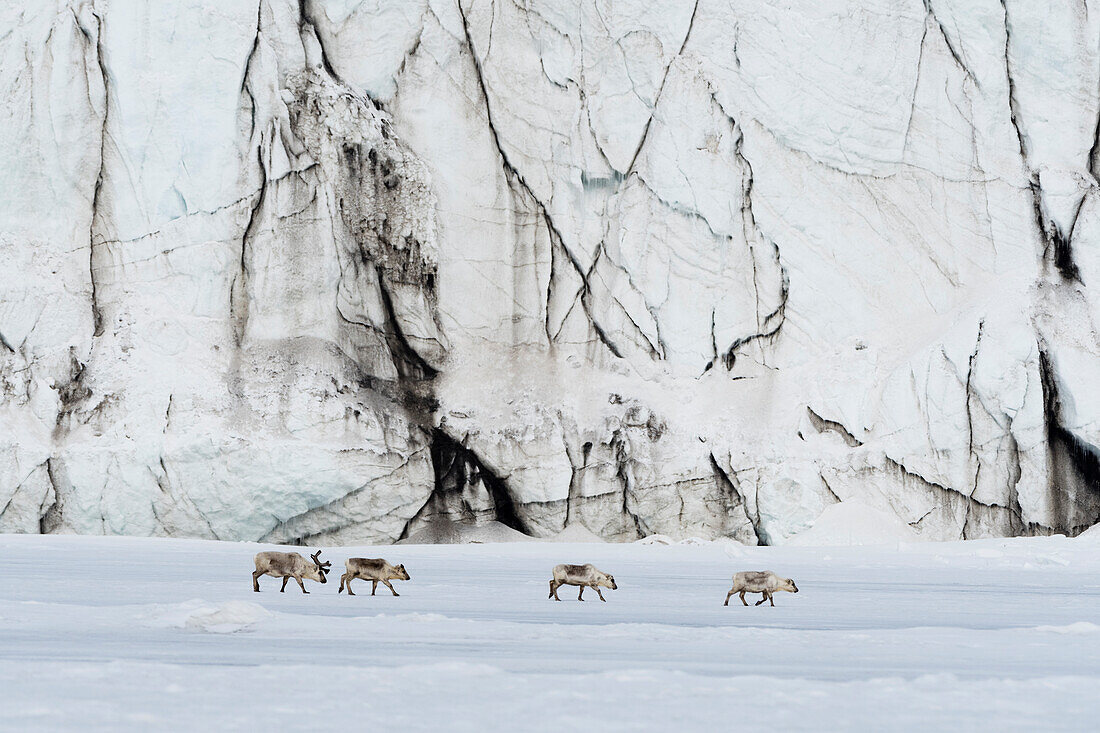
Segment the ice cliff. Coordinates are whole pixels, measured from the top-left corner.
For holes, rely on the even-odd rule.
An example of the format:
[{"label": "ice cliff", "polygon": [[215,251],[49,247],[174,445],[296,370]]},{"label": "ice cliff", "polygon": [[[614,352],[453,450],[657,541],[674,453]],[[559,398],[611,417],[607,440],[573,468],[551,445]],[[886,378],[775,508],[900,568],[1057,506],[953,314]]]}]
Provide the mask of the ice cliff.
[{"label": "ice cliff", "polygon": [[572,524],[617,541],[655,533],[781,543],[809,527],[834,502],[857,502],[895,515],[925,539],[1083,531],[1100,517],[1100,3],[1015,0],[686,0],[664,3],[623,0],[16,0],[0,9],[0,531],[169,535],[327,544],[441,537],[450,523],[497,520],[530,535],[551,535]]}]

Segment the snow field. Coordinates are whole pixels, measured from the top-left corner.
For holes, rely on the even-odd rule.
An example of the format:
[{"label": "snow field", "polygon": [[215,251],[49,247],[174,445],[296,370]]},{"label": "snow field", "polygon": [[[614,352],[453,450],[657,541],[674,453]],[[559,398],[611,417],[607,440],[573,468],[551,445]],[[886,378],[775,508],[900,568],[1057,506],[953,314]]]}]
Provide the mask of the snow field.
[{"label": "snow field", "polygon": [[[1094,691],[1100,678],[1100,545],[1092,539],[1044,538],[841,548],[759,548],[720,543],[627,545],[528,543],[324,548],[334,570],[325,586],[307,581],[310,595],[261,577],[261,594],[251,592],[252,554],[272,546],[187,540],[0,535],[0,727],[6,730],[194,730],[328,730],[347,724],[383,730],[557,730],[580,725],[612,730],[697,730],[764,723],[779,729],[913,730],[931,725],[1007,730],[1090,729],[1100,711]],[[800,594],[776,593],[776,607],[721,606],[734,570],[769,569],[797,580]],[[579,604],[571,587],[560,590],[562,603],[546,600],[551,567],[559,562],[590,562],[615,575],[619,589]],[[345,557],[382,557],[407,566],[412,581],[393,583],[401,598],[358,581],[355,598],[335,592]]]}]

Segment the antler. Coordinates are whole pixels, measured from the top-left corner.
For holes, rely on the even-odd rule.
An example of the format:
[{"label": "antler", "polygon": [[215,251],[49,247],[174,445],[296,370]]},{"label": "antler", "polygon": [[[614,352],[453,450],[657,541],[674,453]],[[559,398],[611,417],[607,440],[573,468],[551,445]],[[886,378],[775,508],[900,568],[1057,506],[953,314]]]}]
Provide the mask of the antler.
[{"label": "antler", "polygon": [[331,567],[331,562],[326,560],[323,564],[319,559],[319,555],[321,554],[321,550],[318,551],[310,556],[313,561],[319,568],[323,569],[327,569]]}]

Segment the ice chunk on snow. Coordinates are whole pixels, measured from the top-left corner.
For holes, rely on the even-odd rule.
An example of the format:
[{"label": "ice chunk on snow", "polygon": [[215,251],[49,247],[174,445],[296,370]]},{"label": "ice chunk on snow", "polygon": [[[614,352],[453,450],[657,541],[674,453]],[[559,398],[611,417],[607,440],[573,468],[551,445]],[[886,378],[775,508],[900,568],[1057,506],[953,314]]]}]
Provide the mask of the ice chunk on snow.
[{"label": "ice chunk on snow", "polygon": [[213,633],[230,633],[252,630],[258,622],[271,617],[272,613],[254,603],[243,601],[230,601],[220,604],[211,604],[205,601],[196,599],[182,603],[165,606],[157,606],[153,612],[146,617],[145,625],[158,628],[176,628]]}]

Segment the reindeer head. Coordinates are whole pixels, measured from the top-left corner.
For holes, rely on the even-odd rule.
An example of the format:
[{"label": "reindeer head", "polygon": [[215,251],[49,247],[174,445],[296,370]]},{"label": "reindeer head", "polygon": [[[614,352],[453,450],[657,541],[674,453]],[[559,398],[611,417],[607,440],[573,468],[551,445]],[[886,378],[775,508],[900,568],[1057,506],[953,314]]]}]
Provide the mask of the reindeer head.
[{"label": "reindeer head", "polygon": [[600,583],[611,589],[616,590],[617,586],[614,578],[612,575],[606,574],[606,584]]},{"label": "reindeer head", "polygon": [[331,562],[327,561],[323,563],[319,560],[320,550],[310,556],[317,568],[321,584],[327,583],[326,575],[329,571],[331,567]]},{"label": "reindeer head", "polygon": [[793,579],[787,578],[782,580],[779,589],[794,593],[799,593],[798,589]]},{"label": "reindeer head", "polygon": [[405,580],[409,580],[411,579],[403,564],[397,566],[396,570],[400,573],[401,579]]}]

